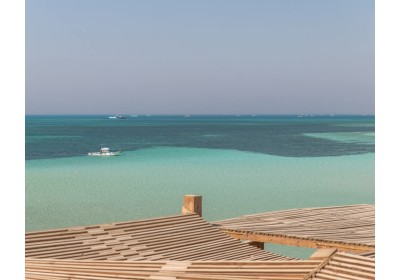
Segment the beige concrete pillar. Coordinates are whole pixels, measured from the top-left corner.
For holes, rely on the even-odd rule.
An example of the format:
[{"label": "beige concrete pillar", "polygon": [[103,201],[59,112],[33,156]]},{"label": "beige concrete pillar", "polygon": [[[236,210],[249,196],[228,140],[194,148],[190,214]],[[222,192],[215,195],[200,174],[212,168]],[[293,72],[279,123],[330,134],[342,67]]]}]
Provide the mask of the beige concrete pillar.
[{"label": "beige concrete pillar", "polygon": [[198,195],[185,195],[183,199],[182,214],[197,214],[200,216],[202,216],[202,196]]}]

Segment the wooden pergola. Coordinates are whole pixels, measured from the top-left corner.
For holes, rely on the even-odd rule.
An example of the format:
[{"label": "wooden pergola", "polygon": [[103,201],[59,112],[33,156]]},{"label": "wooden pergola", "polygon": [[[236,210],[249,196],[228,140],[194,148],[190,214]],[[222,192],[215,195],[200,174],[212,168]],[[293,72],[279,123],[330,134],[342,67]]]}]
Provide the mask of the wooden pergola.
[{"label": "wooden pergola", "polygon": [[45,258],[79,260],[159,261],[164,260],[189,260],[193,261],[200,260],[289,260],[293,259],[247,245],[221,232],[196,214],[188,214],[134,221],[78,227],[31,232],[25,234],[25,256],[31,258]]},{"label": "wooden pergola", "polygon": [[315,248],[336,248],[342,251],[361,253],[370,253],[375,251],[375,205],[361,204],[357,205],[294,209],[241,216],[241,217],[211,223],[223,232],[237,239],[263,243],[271,243],[304,247]]},{"label": "wooden pergola", "polygon": [[[164,280],[180,279],[185,280],[235,280],[252,279],[275,280],[302,280],[319,279],[342,280],[366,280],[375,278],[374,239],[374,207],[370,205],[358,205],[317,208],[297,209],[245,216],[211,224],[201,218],[201,197],[193,195],[185,196],[181,215],[170,216],[136,221],[132,221],[29,232],[25,236],[25,276],[27,280],[109,280],[113,279]],[[320,248],[307,260],[300,260],[266,251],[257,246],[249,246],[252,243],[272,241],[279,244],[304,245],[308,247]],[[341,252],[347,250],[356,252],[363,255]]]},{"label": "wooden pergola", "polygon": [[276,280],[300,280],[319,279],[342,280],[361,280],[374,279],[375,269],[374,259],[358,256],[346,253],[340,253],[335,250],[322,251],[318,251],[308,260],[278,261],[162,261],[116,261],[41,259],[26,258],[26,280],[60,280],[83,279],[109,280],[114,279],[171,280],[175,279],[188,280],[226,280],[253,279]]}]

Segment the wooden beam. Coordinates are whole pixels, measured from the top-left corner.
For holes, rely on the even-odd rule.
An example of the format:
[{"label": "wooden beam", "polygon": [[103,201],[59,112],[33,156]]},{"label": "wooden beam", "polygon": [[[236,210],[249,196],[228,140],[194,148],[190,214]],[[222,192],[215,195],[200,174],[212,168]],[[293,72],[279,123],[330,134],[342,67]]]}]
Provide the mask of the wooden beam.
[{"label": "wooden beam", "polygon": [[262,234],[242,232],[221,229],[221,231],[237,239],[242,240],[246,240],[267,243],[279,244],[286,245],[302,247],[311,248],[329,248],[338,249],[341,251],[357,253],[375,251],[375,246],[371,245],[355,244],[348,244],[344,243],[314,240],[307,239],[281,235]]},{"label": "wooden beam", "polygon": [[183,199],[182,214],[197,214],[200,216],[202,216],[202,196],[198,195],[185,195]]},{"label": "wooden beam", "polygon": [[[308,273],[308,274],[303,280],[313,279],[315,275],[319,272],[330,262],[334,255],[335,255],[336,251],[334,252],[328,256],[324,257],[326,258],[321,258],[322,261],[318,267],[317,267],[312,271]],[[326,252],[325,252],[323,253],[328,253]]]}]

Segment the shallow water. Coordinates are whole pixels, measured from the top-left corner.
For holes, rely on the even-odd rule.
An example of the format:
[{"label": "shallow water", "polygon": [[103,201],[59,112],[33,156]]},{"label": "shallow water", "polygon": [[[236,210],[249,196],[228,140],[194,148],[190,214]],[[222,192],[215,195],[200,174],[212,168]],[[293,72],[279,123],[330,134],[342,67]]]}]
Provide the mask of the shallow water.
[{"label": "shallow water", "polygon": [[309,137],[313,137],[323,139],[335,141],[345,143],[364,144],[367,145],[374,145],[375,141],[375,133],[373,132],[337,132],[331,133],[328,132],[324,133],[305,133],[304,135]]},{"label": "shallow water", "polygon": [[360,203],[374,203],[374,154],[369,154],[337,157],[307,158],[287,158],[237,151],[185,148],[158,147],[129,152],[120,157],[82,157],[36,160],[26,162],[26,225],[28,230],[94,223],[110,222],[118,220],[144,218],[179,213],[183,194],[195,193],[203,195],[204,205],[203,215],[208,221],[246,214],[280,209]]}]

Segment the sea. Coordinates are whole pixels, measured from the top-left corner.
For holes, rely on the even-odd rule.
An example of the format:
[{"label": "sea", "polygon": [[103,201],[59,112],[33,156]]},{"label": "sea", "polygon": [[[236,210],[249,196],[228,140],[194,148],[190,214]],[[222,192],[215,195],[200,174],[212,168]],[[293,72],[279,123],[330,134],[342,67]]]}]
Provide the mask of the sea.
[{"label": "sea", "polygon": [[[242,215],[304,207],[316,207],[365,203],[375,204],[375,117],[370,115],[190,115],[126,115],[125,119],[110,119],[108,115],[36,115],[25,117],[25,230],[30,231],[142,219],[180,214],[184,194],[197,194],[203,196],[203,218],[210,222]],[[308,257],[314,250],[267,244],[266,250],[302,258]],[[108,157],[90,157],[87,153],[98,151],[102,146],[124,151],[122,156]]]}]

